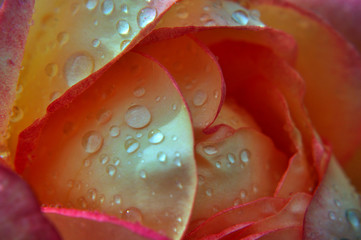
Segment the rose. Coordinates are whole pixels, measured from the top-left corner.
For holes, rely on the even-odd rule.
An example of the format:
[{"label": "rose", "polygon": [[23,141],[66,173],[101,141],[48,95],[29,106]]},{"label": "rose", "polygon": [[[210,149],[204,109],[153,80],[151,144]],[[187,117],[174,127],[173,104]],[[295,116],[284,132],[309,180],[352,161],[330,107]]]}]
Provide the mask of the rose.
[{"label": "rose", "polygon": [[[211,234],[243,237],[247,235],[280,238],[301,237],[302,227],[307,238],[328,238],[328,234],[337,236],[348,228],[352,228],[357,212],[351,209],[358,206],[336,165],[332,162],[324,178],[324,173],[330,158],[328,147],[319,140],[302,106],[302,81],[289,64],[293,65],[293,40],[283,34],[270,29],[248,28],[199,28],[193,29],[186,28],[155,30],[131,53],[124,56],[113,66],[114,60],[106,67],[73,87],[58,100],[51,104],[45,117],[21,133],[16,159],[17,168],[34,188],[41,202],[91,210],[100,210],[129,220],[138,221],[173,238],[181,237],[191,211],[195,186],[195,175],[191,127],[185,105],[167,72],[155,61],[141,54],[152,55],[175,77],[191,113],[195,135],[198,178],[198,189],[186,238],[196,238]],[[131,234],[127,229],[144,236],[157,238],[156,234],[136,224],[125,223],[103,215],[73,210],[42,208],[64,234],[75,234],[69,224],[81,224],[88,229],[81,234],[109,234],[108,227],[123,234]],[[320,83],[328,75],[320,69],[321,74],[312,73],[302,60],[310,61],[303,46],[306,42],[295,35],[301,49],[295,67],[307,81],[306,102],[311,117],[323,137],[331,143],[336,155],[341,159],[347,159],[346,153],[355,149],[354,143],[343,147],[338,139],[358,140],[344,129],[340,132],[322,130],[323,120],[318,112],[323,100],[307,92],[313,93],[312,77],[316,74]],[[184,1],[168,12],[158,27],[172,26],[174,17],[196,19],[209,25],[242,23],[245,9],[225,1],[222,8],[214,2],[205,9],[198,7],[184,12],[188,2]],[[59,66],[53,62],[45,65],[44,74],[55,83],[61,74],[71,86],[98,66],[86,52],[77,50],[76,54],[70,54],[73,46],[69,46],[58,58],[64,57],[63,72],[59,73]],[[324,38],[333,40],[338,44],[336,49],[351,56],[355,54],[331,31],[313,19],[305,18],[301,25],[308,30],[324,30],[328,35]],[[130,34],[137,29],[129,22],[114,20],[111,2],[107,1],[98,7],[113,23],[121,36]],[[106,149],[110,152],[117,151],[110,139],[122,137],[123,150],[117,154],[129,160],[114,159],[100,153]],[[216,115],[223,96],[221,68],[227,84],[229,94],[235,102],[227,100],[213,125],[208,127]],[[138,25],[152,22],[155,9],[141,7],[138,18]],[[357,73],[350,75],[350,83],[340,82],[341,71],[333,73],[331,87],[346,86],[347,93],[351,94],[352,79]],[[71,13],[79,17],[89,12],[94,13],[95,3],[91,1],[86,3],[87,10],[71,4]],[[13,114],[12,141],[16,138],[22,108],[17,105]],[[299,12],[288,8],[267,6],[268,10],[279,11],[294,21]],[[333,221],[340,217],[345,221],[340,233],[331,231]],[[323,115],[345,110],[345,106],[358,109],[346,99],[341,108],[322,111]],[[29,85],[24,85],[16,104],[31,96]],[[61,31],[58,36],[59,46],[67,46],[67,34]],[[47,15],[41,21],[53,27],[55,17]],[[141,38],[137,37],[133,42],[123,41],[120,48],[131,47]],[[311,191],[322,178],[323,180],[309,205]],[[351,66],[332,56],[331,62],[338,66]],[[354,119],[342,119],[352,130],[356,126]],[[38,70],[36,65],[32,70],[24,70],[22,78],[32,78],[29,72]],[[30,32],[28,44],[38,41],[37,34]],[[320,226],[314,223],[327,217],[331,219]],[[154,4],[158,14],[167,6]],[[140,194],[130,187],[129,178],[139,190]],[[254,24],[259,24],[255,16],[247,20]],[[266,20],[277,27],[277,18]],[[116,187],[127,191],[114,193],[112,187]],[[321,236],[313,234],[321,229],[327,230]],[[67,181],[69,176],[86,181]],[[99,47],[99,38],[92,41],[94,47]],[[187,20],[185,24],[197,25],[201,23]],[[125,170],[119,183],[114,179]],[[128,81],[120,89],[117,81]],[[35,117],[25,111],[24,119]],[[111,49],[112,44],[109,36],[109,43],[101,43]],[[204,216],[209,219],[196,228]],[[120,126],[109,125],[115,118]],[[208,17],[203,15],[203,10],[212,13]],[[142,152],[144,156],[135,156],[133,152]],[[120,11],[132,13],[123,6]],[[74,39],[86,41],[89,36]],[[48,105],[38,100],[35,105]],[[322,47],[333,49],[332,43]],[[309,210],[303,223],[305,211],[308,206]],[[149,26],[140,33],[150,32]],[[111,127],[106,135],[104,126]],[[25,54],[25,59],[30,59],[32,54]],[[221,212],[211,217],[213,210]],[[227,45],[221,42],[226,35]],[[200,79],[196,82],[191,82],[195,76]],[[331,88],[323,96],[333,93]],[[89,107],[100,108],[93,112]],[[71,216],[81,216],[68,221]],[[189,33],[192,37],[180,37]],[[103,195],[108,202],[102,203]],[[132,78],[139,81],[128,82]],[[230,8],[232,14],[226,15]],[[46,48],[55,48],[50,44]],[[285,172],[289,157],[289,166]],[[127,92],[125,86],[132,91]]]}]

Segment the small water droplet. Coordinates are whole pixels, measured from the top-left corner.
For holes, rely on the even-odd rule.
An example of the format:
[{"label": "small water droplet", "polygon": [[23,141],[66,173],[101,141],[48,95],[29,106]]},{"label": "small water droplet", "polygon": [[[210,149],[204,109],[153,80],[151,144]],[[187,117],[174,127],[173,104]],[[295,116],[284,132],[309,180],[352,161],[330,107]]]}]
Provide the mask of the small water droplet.
[{"label": "small water droplet", "polygon": [[100,110],[97,114],[97,120],[99,124],[104,124],[108,122],[112,117],[112,112],[109,110],[101,109],[103,110]]},{"label": "small water droplet", "polygon": [[121,51],[122,51],[129,45],[131,41],[129,40],[125,40],[121,42],[120,47]]},{"label": "small water droplet", "polygon": [[146,179],[147,178],[147,174],[145,170],[141,170],[139,173],[139,175],[142,179]]},{"label": "small water droplet", "polygon": [[336,215],[334,211],[329,211],[328,215],[329,219],[333,221],[337,219]]},{"label": "small water droplet", "polygon": [[100,163],[104,165],[104,164],[108,163],[109,159],[109,156],[106,154],[101,154],[99,157],[99,159]]},{"label": "small water droplet", "polygon": [[83,162],[84,167],[89,167],[91,164],[91,160],[89,158],[85,158]]},{"label": "small water droplet", "polygon": [[200,20],[203,22],[204,22],[210,19],[209,15],[207,14],[203,14],[200,16]]},{"label": "small water droplet", "polygon": [[89,55],[81,53],[77,53],[68,58],[64,66],[64,75],[67,81],[68,86],[70,87],[74,85],[92,73],[94,69],[94,59]]},{"label": "small water droplet", "polygon": [[238,205],[242,204],[242,200],[240,198],[236,198],[233,203],[234,206],[238,206]]},{"label": "small water droplet", "polygon": [[177,17],[181,19],[185,19],[188,18],[189,14],[188,9],[187,11],[186,7],[182,6],[181,7],[180,6],[176,12]]},{"label": "small water droplet", "polygon": [[126,4],[122,4],[120,7],[120,11],[126,14],[128,13],[128,6]]},{"label": "small water droplet", "polygon": [[137,19],[138,24],[140,28],[143,28],[152,22],[153,22],[157,15],[157,13],[155,9],[151,8],[143,8],[143,9],[139,11]]},{"label": "small water droplet", "polygon": [[148,109],[144,106],[140,105],[134,105],[136,106],[131,106],[127,111],[125,115],[125,120],[128,125],[129,126],[137,129],[142,128],[146,126],[150,123],[151,119],[151,114]]},{"label": "small water droplet", "polygon": [[104,0],[104,1],[101,6],[101,11],[102,9],[103,14],[108,15],[110,15],[113,11],[114,7],[114,3],[113,0]]},{"label": "small water droplet", "polygon": [[10,121],[12,122],[16,122],[20,121],[23,117],[24,115],[23,111],[20,107],[16,106],[14,106],[10,115]]},{"label": "small water droplet", "polygon": [[116,170],[115,166],[111,165],[108,165],[106,168],[106,170],[109,176],[114,176],[115,175],[117,170]]},{"label": "small water droplet", "polygon": [[193,104],[198,107],[199,106],[201,106],[206,102],[207,98],[207,94],[202,90],[197,90],[194,95],[193,98]]},{"label": "small water droplet", "polygon": [[119,20],[117,23],[116,27],[119,34],[121,35],[125,35],[129,33],[130,31],[130,26],[128,22],[124,20]]},{"label": "small water droplet", "polygon": [[245,199],[247,195],[247,191],[243,190],[241,190],[240,193],[240,197],[243,199]]},{"label": "small water droplet", "polygon": [[113,199],[115,204],[120,205],[122,201],[122,200],[121,196],[117,194],[118,195],[114,195]]},{"label": "small water droplet", "polygon": [[87,0],[86,3],[86,8],[89,10],[94,10],[92,9],[96,8],[97,4],[98,4],[98,0]]},{"label": "small water droplet", "polygon": [[96,189],[92,188],[88,190],[88,194],[90,199],[93,201],[95,201],[97,197],[97,193]]},{"label": "small water droplet", "polygon": [[154,129],[150,131],[149,130],[148,137],[148,141],[153,144],[157,144],[161,143],[164,139],[164,137],[163,133],[159,130],[158,129]]},{"label": "small water droplet", "polygon": [[157,153],[157,157],[158,161],[162,162],[162,163],[166,162],[167,158],[167,157],[166,153],[165,153],[161,151]]},{"label": "small water droplet", "polygon": [[76,15],[80,8],[80,4],[78,3],[75,3],[71,4],[70,8],[72,15]]},{"label": "small water droplet", "polygon": [[232,19],[237,23],[241,25],[245,25],[247,24],[249,20],[248,13],[240,9],[232,13]]},{"label": "small water droplet", "polygon": [[50,77],[52,77],[56,76],[57,72],[58,72],[58,68],[57,64],[52,63],[48,64],[45,68],[45,73]]},{"label": "small water droplet", "polygon": [[110,136],[113,137],[118,137],[120,134],[120,128],[118,126],[114,125],[110,127],[109,132]]},{"label": "small water droplet", "polygon": [[142,87],[138,87],[140,88],[136,88],[133,92],[134,96],[136,97],[140,97],[144,96],[145,92],[145,89]]},{"label": "small water droplet", "polygon": [[240,152],[240,157],[241,161],[245,163],[249,162],[250,157],[250,153],[249,150],[245,149]]},{"label": "small water droplet", "polygon": [[177,181],[176,183],[178,188],[181,189],[183,189],[183,184],[181,182]]},{"label": "small water droplet", "polygon": [[78,204],[79,204],[81,208],[86,209],[88,205],[88,204],[84,197],[80,197],[78,200]]},{"label": "small water droplet", "polygon": [[142,222],[142,215],[141,211],[137,208],[133,207],[129,208],[123,213],[123,219],[130,222]]},{"label": "small water droplet", "polygon": [[217,168],[221,168],[221,162],[220,161],[216,161],[215,165],[216,165]]},{"label": "small water droplet", "polygon": [[172,105],[172,110],[175,111],[177,109],[177,105],[175,104]]},{"label": "small water droplet", "polygon": [[215,146],[209,145],[203,147],[204,152],[208,155],[213,155],[217,153],[218,151],[218,150]]},{"label": "small water droplet", "polygon": [[92,44],[92,46],[96,48],[99,47],[100,43],[100,40],[98,39],[93,39]]},{"label": "small water droplet", "polygon": [[232,153],[228,153],[227,156],[228,161],[232,164],[235,163],[235,158],[236,158],[234,154]]},{"label": "small water droplet", "polygon": [[178,139],[178,137],[177,136],[173,136],[172,139],[173,141],[177,141]]},{"label": "small water droplet", "polygon": [[103,143],[103,139],[102,135],[98,132],[94,131],[90,131],[85,134],[84,135],[82,139],[82,145],[86,152],[88,153],[92,153],[96,152],[102,147]]},{"label": "small water droplet", "polygon": [[210,188],[206,190],[206,195],[210,197],[213,195],[213,189]]},{"label": "small water droplet", "polygon": [[359,231],[360,230],[360,226],[361,214],[359,210],[355,209],[349,209],[345,211],[346,218],[347,220],[352,227],[355,231]]},{"label": "small water droplet", "polygon": [[334,202],[337,207],[340,207],[341,206],[341,202],[339,200],[335,199]]},{"label": "small water droplet", "polygon": [[125,150],[126,148],[127,153],[133,153],[138,150],[140,146],[139,142],[135,139],[134,138],[130,138],[126,140],[124,144]]},{"label": "small water droplet", "polygon": [[68,33],[66,32],[60,32],[59,34],[58,32],[57,39],[58,43],[62,46],[62,45],[66,44],[69,40],[70,37]]},{"label": "small water droplet", "polygon": [[205,177],[201,175],[198,175],[198,185],[203,185],[205,181]]},{"label": "small water droplet", "polygon": [[120,162],[120,159],[117,157],[116,157],[113,159],[114,163],[115,166],[119,166]]},{"label": "small water droplet", "polygon": [[174,164],[178,167],[181,167],[182,165],[181,159],[178,157],[177,156],[174,160]]},{"label": "small water droplet", "polygon": [[69,180],[67,183],[68,188],[72,188],[74,185],[74,181],[73,180]]}]

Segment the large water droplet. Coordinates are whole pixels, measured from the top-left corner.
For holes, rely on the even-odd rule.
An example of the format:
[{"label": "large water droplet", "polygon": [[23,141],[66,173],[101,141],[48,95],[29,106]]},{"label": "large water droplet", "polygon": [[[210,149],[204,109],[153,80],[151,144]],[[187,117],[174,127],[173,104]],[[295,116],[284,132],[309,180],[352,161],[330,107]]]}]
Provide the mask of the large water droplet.
[{"label": "large water droplet", "polygon": [[116,170],[115,166],[111,165],[108,165],[106,168],[106,172],[107,172],[109,176],[114,176],[115,175],[117,170]]},{"label": "large water droplet", "polygon": [[349,223],[355,231],[359,231],[360,229],[361,214],[359,210],[355,209],[348,209],[345,214],[346,216],[346,218]]},{"label": "large water droplet", "polygon": [[139,142],[135,139],[134,138],[130,138],[126,140],[124,144],[125,150],[126,148],[127,153],[132,153],[138,150],[140,146]]},{"label": "large water droplet", "polygon": [[240,152],[240,157],[241,161],[245,163],[249,162],[250,157],[250,153],[249,150],[245,149]]},{"label": "large water droplet", "polygon": [[148,134],[148,141],[153,144],[157,144],[161,143],[164,139],[164,135],[163,134],[160,130],[156,129],[151,130]]},{"label": "large water droplet", "polygon": [[114,125],[110,127],[109,132],[110,136],[113,137],[118,137],[120,134],[120,128],[118,126]]},{"label": "large water droplet", "polygon": [[193,98],[193,104],[196,106],[201,106],[206,102],[207,98],[207,94],[202,90],[197,90],[194,95]]},{"label": "large water droplet", "polygon": [[79,54],[75,54],[68,58],[64,66],[64,74],[67,81],[68,86],[70,87],[74,85],[92,73],[94,69],[94,59],[89,55],[81,53],[77,53]]},{"label": "large water droplet", "polygon": [[240,9],[241,10],[238,10],[232,13],[232,19],[237,23],[241,25],[245,25],[247,24],[249,20],[248,13]]},{"label": "large water droplet", "polygon": [[143,218],[141,211],[138,208],[132,207],[128,209],[123,213],[123,219],[130,222],[142,222],[142,218]]},{"label": "large water droplet", "polygon": [[165,153],[161,151],[159,153],[158,151],[157,157],[158,161],[163,162],[164,163],[165,161],[166,163],[167,157],[166,153]]},{"label": "large water droplet", "polygon": [[96,152],[102,147],[103,143],[103,138],[101,134],[99,132],[95,131],[89,131],[83,136],[82,141],[82,145],[86,152],[88,153],[92,153]]},{"label": "large water droplet", "polygon": [[86,8],[89,10],[94,10],[92,9],[96,8],[97,4],[98,4],[98,0],[87,0],[86,3]]},{"label": "large water droplet", "polygon": [[157,13],[155,9],[151,8],[145,8],[139,11],[137,19],[139,27],[142,28],[143,28],[152,22],[153,22],[156,17]]},{"label": "large water droplet", "polygon": [[104,1],[101,6],[101,11],[102,9],[103,14],[108,15],[112,13],[114,8],[114,4],[113,0],[104,0]]},{"label": "large water droplet", "polygon": [[58,68],[57,64],[53,63],[48,64],[45,68],[45,70],[46,74],[50,77],[52,77],[56,76],[57,72],[58,72]]},{"label": "large water droplet", "polygon": [[217,153],[218,151],[218,150],[215,146],[209,145],[203,147],[204,152],[208,155],[213,155]]},{"label": "large water droplet", "polygon": [[148,109],[144,106],[140,105],[136,105],[131,107],[127,110],[127,111],[125,115],[125,120],[126,122],[130,127],[138,129],[146,126],[150,123],[151,119],[151,114]]},{"label": "large water droplet", "polygon": [[117,23],[116,28],[117,26],[117,30],[120,35],[124,35],[128,34],[130,30],[130,26],[128,22],[124,20],[119,20]]}]

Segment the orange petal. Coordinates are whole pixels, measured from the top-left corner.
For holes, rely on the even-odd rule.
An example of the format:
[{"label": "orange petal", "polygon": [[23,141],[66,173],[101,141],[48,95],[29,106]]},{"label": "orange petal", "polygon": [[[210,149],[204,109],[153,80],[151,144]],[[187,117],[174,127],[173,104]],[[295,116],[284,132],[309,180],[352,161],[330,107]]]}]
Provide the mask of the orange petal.
[{"label": "orange petal", "polygon": [[69,240],[74,240],[85,239],[89,240],[110,239],[119,240],[123,239],[142,240],[166,240],[168,238],[142,226],[138,223],[131,223],[120,220],[119,219],[98,213],[93,212],[81,211],[73,209],[44,208],[43,211],[45,215],[56,227],[64,239]]},{"label": "orange petal", "polygon": [[65,207],[81,209],[97,210],[133,221],[140,221],[143,225],[164,233],[169,237],[177,239],[182,235],[190,214],[194,197],[196,184],[196,173],[193,152],[193,134],[189,113],[179,92],[169,74],[157,62],[139,54],[131,53],[122,58],[98,79],[93,75],[70,90],[58,100],[49,106],[47,115],[20,134],[16,160],[17,169],[23,173],[25,178],[32,186],[43,204],[60,204]]},{"label": "orange petal", "polygon": [[198,186],[191,221],[197,221],[208,218],[213,214],[221,210],[266,196],[272,196],[274,191],[287,163],[284,154],[277,150],[270,139],[261,133],[251,128],[242,128],[236,131],[228,130],[226,126],[220,126],[216,132],[206,137],[196,144],[196,153],[198,176]]},{"label": "orange petal", "polygon": [[136,49],[136,50],[149,55],[158,60],[170,73],[175,79],[178,85],[190,111],[195,132],[199,132],[208,127],[214,120],[221,107],[225,92],[223,79],[221,70],[215,58],[209,50],[202,44],[187,36],[180,37],[172,39],[161,40],[155,34],[163,35],[159,30],[156,33],[149,36],[149,38],[156,38],[156,41]]},{"label": "orange petal", "polygon": [[11,137],[10,141],[11,153],[15,152],[18,134],[36,119],[44,115],[46,111],[46,107],[68,89],[92,73],[100,69],[114,58],[119,56],[127,51],[149,33],[159,18],[176,0],[135,1],[131,0],[118,1],[108,0],[65,1],[61,0],[50,1],[46,0],[37,0],[35,6],[34,23],[31,27],[23,61],[24,70],[21,72],[20,81],[23,91],[16,100],[16,107],[23,113],[23,117],[16,120],[11,126]]},{"label": "orange petal", "polygon": [[361,59],[356,50],[341,37],[329,26],[325,24],[319,19],[310,14],[289,5],[260,4],[255,6],[261,13],[262,19],[267,25],[284,31],[292,35],[297,41],[299,48],[299,53],[296,64],[296,68],[305,80],[306,84],[306,89],[305,102],[311,119],[322,138],[331,143],[332,148],[337,158],[341,163],[345,163],[352,155],[359,145],[361,138],[360,132],[361,130],[361,102],[360,98],[361,94]]}]

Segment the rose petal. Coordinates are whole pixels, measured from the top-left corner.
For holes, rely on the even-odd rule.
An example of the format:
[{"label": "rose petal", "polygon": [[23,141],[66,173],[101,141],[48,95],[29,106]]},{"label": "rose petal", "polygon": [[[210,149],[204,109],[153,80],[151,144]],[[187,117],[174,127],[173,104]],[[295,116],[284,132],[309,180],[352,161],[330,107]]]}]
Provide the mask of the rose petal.
[{"label": "rose petal", "polygon": [[269,26],[283,30],[292,35],[297,41],[299,48],[299,54],[296,65],[296,68],[305,80],[306,84],[306,90],[305,101],[310,117],[321,137],[330,142],[333,150],[338,159],[342,163],[346,162],[353,154],[360,142],[361,120],[361,106],[360,95],[361,83],[359,80],[361,77],[361,60],[356,50],[354,49],[330,27],[314,16],[294,7],[287,5],[260,4],[254,6],[261,12],[262,20]]},{"label": "rose petal", "polygon": [[348,179],[342,171],[335,158],[332,158],[324,178],[318,187],[314,195],[306,214],[304,228],[304,239],[308,240],[331,239],[356,239],[361,237],[361,229],[360,225],[361,217],[361,209],[360,200],[358,195],[350,184]]},{"label": "rose petal", "polygon": [[13,101],[15,100],[16,88],[22,61],[23,52],[31,18],[34,1],[7,0],[1,2],[0,7],[0,149],[6,140],[6,133]]},{"label": "rose petal", "polygon": [[198,174],[198,186],[191,221],[197,221],[208,218],[213,214],[221,210],[266,196],[272,196],[274,191],[281,176],[286,167],[287,161],[283,153],[277,150],[270,139],[254,129],[248,128],[242,128],[236,131],[228,130],[226,126],[221,126],[215,133],[211,134],[200,141],[196,145],[196,155]]},{"label": "rose petal", "polygon": [[[196,133],[201,131],[209,126],[214,120],[221,107],[224,97],[225,92],[222,72],[213,55],[202,43],[198,42],[187,36],[176,38],[156,41],[136,49],[136,50],[149,55],[158,60],[170,73],[175,79],[178,85],[190,111],[192,118],[193,127]],[[158,38],[160,37],[150,35],[149,38]],[[159,30],[156,34],[160,34]]]},{"label": "rose petal", "polygon": [[159,18],[176,0],[156,0],[152,1],[134,0],[116,1],[112,0],[96,1],[70,1],[56,0],[52,1],[44,0],[37,0],[35,6],[34,23],[30,30],[23,62],[24,69],[21,73],[20,80],[23,90],[16,101],[16,107],[23,112],[23,117],[16,120],[11,127],[11,137],[10,141],[11,153],[15,152],[18,134],[36,119],[44,115],[49,104],[72,86],[93,72],[98,70],[114,58],[122,55],[149,33]]},{"label": "rose petal", "polygon": [[138,223],[131,223],[120,220],[119,219],[98,213],[93,212],[81,211],[74,209],[43,208],[43,211],[48,219],[56,226],[64,239],[69,240],[74,240],[85,239],[89,240],[110,239],[121,239],[144,240],[166,240],[167,238],[151,230],[146,228]]},{"label": "rose petal", "polygon": [[41,120],[36,122],[20,135],[16,161],[17,170],[21,172],[37,193],[42,203],[49,204],[59,204],[70,208],[97,210],[126,219],[137,221],[153,229],[165,232],[167,236],[176,239],[181,236],[189,217],[194,197],[196,184],[196,175],[193,151],[193,134],[189,113],[179,92],[169,74],[156,61],[135,53],[124,56],[98,79],[93,75],[69,91],[48,107],[48,114]]},{"label": "rose petal", "polygon": [[242,240],[265,240],[284,239],[291,239],[293,240],[302,239],[302,234],[303,232],[302,227],[288,227],[275,230],[273,230],[263,233],[257,233],[241,239]]},{"label": "rose petal", "polygon": [[54,240],[60,240],[60,238],[53,227],[41,213],[38,203],[29,187],[22,179],[9,169],[6,168],[0,165],[0,235],[2,239],[18,239],[20,240],[25,239]]}]

